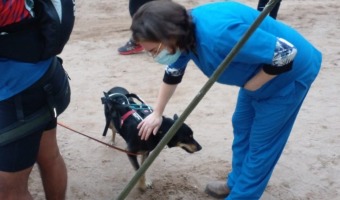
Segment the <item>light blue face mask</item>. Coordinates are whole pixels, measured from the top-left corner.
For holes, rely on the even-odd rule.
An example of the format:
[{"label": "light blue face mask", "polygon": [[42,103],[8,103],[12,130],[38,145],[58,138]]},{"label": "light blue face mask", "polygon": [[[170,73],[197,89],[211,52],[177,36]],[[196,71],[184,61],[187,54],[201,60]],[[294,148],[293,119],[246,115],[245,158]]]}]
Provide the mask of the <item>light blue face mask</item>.
[{"label": "light blue face mask", "polygon": [[166,49],[164,49],[153,59],[157,62],[161,64],[168,65],[170,65],[177,61],[181,54],[181,52],[178,48],[174,54],[170,54],[168,50]]}]

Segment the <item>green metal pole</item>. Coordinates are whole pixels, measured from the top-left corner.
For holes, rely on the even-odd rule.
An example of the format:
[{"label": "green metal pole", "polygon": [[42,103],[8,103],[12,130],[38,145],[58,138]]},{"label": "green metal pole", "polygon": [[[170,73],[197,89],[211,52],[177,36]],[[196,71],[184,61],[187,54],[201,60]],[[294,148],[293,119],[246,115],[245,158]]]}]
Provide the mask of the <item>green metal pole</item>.
[{"label": "green metal pole", "polygon": [[187,107],[182,114],[176,121],[162,139],[143,164],[136,172],[134,176],[116,199],[119,200],[124,200],[130,192],[140,178],[146,171],[162,150],[172,138],[183,123],[187,117],[198,104],[203,97],[216,81],[221,74],[228,66],[236,55],[260,24],[266,16],[273,8],[279,0],[270,0],[270,1],[258,17],[246,32],[240,40],[233,48],[230,52],[218,67],[206,83],[198,93]]}]

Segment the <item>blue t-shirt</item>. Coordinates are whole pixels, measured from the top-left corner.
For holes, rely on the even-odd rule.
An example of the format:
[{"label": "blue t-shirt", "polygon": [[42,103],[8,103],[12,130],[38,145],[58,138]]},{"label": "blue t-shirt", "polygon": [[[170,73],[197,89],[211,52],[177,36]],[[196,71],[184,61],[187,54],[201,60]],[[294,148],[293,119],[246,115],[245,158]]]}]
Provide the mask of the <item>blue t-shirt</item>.
[{"label": "blue t-shirt", "polygon": [[20,62],[2,58],[0,58],[0,101],[7,99],[24,90],[40,79],[50,66],[52,59],[49,59],[35,63]]},{"label": "blue t-shirt", "polygon": [[[240,39],[259,15],[258,11],[243,4],[231,1],[219,2],[205,4],[197,7],[191,10],[191,14],[195,28],[195,35],[196,49],[188,53],[183,52],[180,58],[173,64],[168,67],[166,73],[174,76],[178,76],[185,71],[188,62],[191,60],[196,64],[207,77],[210,77]],[[298,52],[291,71],[281,74],[274,81],[284,84],[289,82],[307,77],[311,74],[316,75],[320,67],[321,59],[321,53],[316,49],[302,36],[297,31],[281,22],[275,20],[270,17],[266,17],[265,19],[234,58],[226,70],[219,77],[218,82],[230,85],[242,86],[261,69],[263,64],[272,64],[277,38],[282,38],[293,44],[297,49]]]}]

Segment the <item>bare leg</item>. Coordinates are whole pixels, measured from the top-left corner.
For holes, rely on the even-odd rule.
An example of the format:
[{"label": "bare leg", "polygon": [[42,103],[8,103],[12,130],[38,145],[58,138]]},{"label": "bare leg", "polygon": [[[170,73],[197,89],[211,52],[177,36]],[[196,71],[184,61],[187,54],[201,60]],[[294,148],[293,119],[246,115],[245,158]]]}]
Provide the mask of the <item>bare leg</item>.
[{"label": "bare leg", "polygon": [[52,129],[43,133],[41,140],[40,145],[37,161],[42,179],[43,185],[45,191],[46,199],[49,200],[61,200],[65,199],[66,194],[67,180],[67,170],[63,159],[61,155],[57,144],[56,133],[56,129]]},{"label": "bare leg", "polygon": [[0,199],[13,200],[33,200],[33,199],[28,190],[28,179],[30,172],[31,174],[32,167],[31,167],[18,172],[8,173],[10,172],[4,172],[0,171]]}]

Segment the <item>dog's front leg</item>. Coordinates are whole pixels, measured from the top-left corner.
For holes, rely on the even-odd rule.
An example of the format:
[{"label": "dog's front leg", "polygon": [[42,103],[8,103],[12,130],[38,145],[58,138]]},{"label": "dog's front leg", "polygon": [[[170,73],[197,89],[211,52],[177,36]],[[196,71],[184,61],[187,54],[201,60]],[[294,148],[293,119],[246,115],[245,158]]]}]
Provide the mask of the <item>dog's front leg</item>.
[{"label": "dog's front leg", "polygon": [[[136,155],[132,155],[128,154],[128,157],[130,162],[135,170],[136,171],[138,170],[140,166],[139,165],[138,160]],[[138,189],[142,191],[145,191],[147,188],[145,181],[145,175],[143,174],[139,180],[138,185]]]},{"label": "dog's front leg", "polygon": [[[151,180],[147,180],[146,176],[147,175],[143,174],[139,181],[139,183],[140,187],[146,188],[143,190],[148,189],[152,189],[152,182]],[[141,165],[143,164],[147,157],[148,157],[150,152],[144,152],[141,157]]]},{"label": "dog's front leg", "polygon": [[[145,174],[143,174],[140,178],[138,182],[138,188],[139,190],[144,192],[145,190],[153,188],[152,187],[152,183],[146,180]],[[135,155],[131,155],[129,154],[128,156],[129,160],[133,167],[136,171],[138,170],[140,166],[138,162],[137,156]],[[149,152],[146,152],[142,154],[141,159],[141,164],[143,164],[143,163],[148,156],[149,154]]]},{"label": "dog's front leg", "polygon": [[137,156],[136,155],[132,155],[128,154],[128,156],[129,160],[133,167],[136,171],[139,169],[139,164],[137,158]]}]

